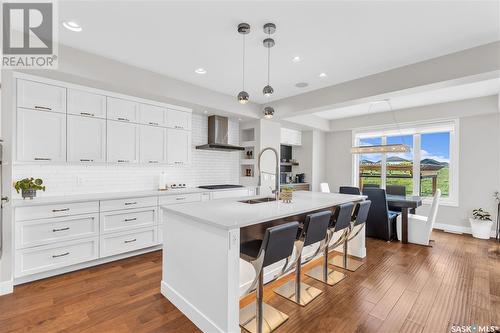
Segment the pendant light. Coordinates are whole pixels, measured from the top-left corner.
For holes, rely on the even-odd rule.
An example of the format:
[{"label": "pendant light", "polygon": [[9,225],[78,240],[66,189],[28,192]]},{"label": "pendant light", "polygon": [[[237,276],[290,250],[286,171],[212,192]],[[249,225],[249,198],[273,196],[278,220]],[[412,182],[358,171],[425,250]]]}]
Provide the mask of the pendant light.
[{"label": "pendant light", "polygon": [[270,50],[275,44],[275,43],[274,39],[270,38],[270,35],[274,33],[276,30],[276,25],[273,23],[266,23],[263,27],[264,33],[268,34],[268,38],[264,39],[263,44],[268,50],[268,58],[267,79],[267,84],[263,89],[263,93],[266,97],[270,97],[274,92],[274,90],[270,84]]},{"label": "pendant light", "polygon": [[264,118],[268,119],[272,119],[274,115],[274,108],[273,108],[269,106],[267,106],[266,108],[265,106],[263,113],[264,111]]},{"label": "pendant light", "polygon": [[[350,149],[352,154],[370,154],[391,153],[401,153],[410,152],[410,147],[405,144],[386,144],[384,145],[360,146],[354,146]],[[387,100],[377,101],[380,103],[386,103],[388,104],[394,120],[394,122],[400,132],[399,124],[397,121],[395,112],[392,107],[392,105],[389,99],[385,99]],[[372,107],[373,103],[371,103],[368,111],[370,111]]]},{"label": "pendant light", "polygon": [[247,23],[240,23],[238,26],[237,30],[243,37],[243,48],[242,75],[242,91],[239,92],[237,97],[240,104],[245,104],[247,103],[249,99],[249,95],[245,90],[244,83],[245,85],[245,35],[249,33],[250,33],[250,25]]}]

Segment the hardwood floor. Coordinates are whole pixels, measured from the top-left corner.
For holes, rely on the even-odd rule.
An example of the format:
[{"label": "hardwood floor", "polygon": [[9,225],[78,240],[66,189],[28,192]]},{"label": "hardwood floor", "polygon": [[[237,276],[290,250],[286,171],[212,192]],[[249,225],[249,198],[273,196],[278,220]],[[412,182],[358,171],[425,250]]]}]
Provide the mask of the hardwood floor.
[{"label": "hardwood floor", "polygon": [[[433,248],[367,239],[367,263],[355,272],[347,272],[349,277],[334,287],[327,287],[312,279],[304,277],[305,282],[323,290],[324,294],[304,308],[297,306],[273,293],[272,289],[285,282],[288,278],[266,285],[265,301],[289,315],[290,319],[276,332],[449,332],[452,324],[500,325],[500,258],[491,251],[499,247],[494,241],[481,241],[465,236],[434,232],[433,237],[436,241]],[[159,251],[15,287],[13,294],[0,297],[0,332],[198,332],[197,328],[159,293],[161,274],[161,252]],[[253,300],[251,295],[241,301],[242,306]],[[309,267],[318,263],[312,262]]]}]

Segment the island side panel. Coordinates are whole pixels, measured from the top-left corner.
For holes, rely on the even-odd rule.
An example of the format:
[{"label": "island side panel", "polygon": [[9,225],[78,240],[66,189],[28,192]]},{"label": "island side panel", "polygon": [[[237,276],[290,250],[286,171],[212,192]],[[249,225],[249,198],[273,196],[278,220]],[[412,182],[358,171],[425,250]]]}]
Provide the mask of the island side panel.
[{"label": "island side panel", "polygon": [[170,211],[162,209],[164,227],[163,264],[161,290],[163,295],[179,309],[204,332],[239,332],[239,229],[228,230],[220,228],[182,216]]}]

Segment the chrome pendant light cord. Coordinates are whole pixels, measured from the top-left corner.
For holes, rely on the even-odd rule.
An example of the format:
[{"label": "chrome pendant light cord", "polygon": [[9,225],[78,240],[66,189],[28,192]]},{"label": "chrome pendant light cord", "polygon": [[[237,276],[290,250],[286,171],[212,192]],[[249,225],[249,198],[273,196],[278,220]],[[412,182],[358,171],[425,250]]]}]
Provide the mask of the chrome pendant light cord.
[{"label": "chrome pendant light cord", "polygon": [[242,76],[243,80],[242,84],[243,88],[242,90],[244,91],[245,89],[245,52],[246,54],[245,47],[245,35],[243,35],[243,55],[242,60],[243,58],[243,62],[242,66],[243,70]]},{"label": "chrome pendant light cord", "polygon": [[[268,48],[268,66],[267,85],[269,85],[270,79],[270,48]],[[270,36],[270,34],[267,35]]]}]

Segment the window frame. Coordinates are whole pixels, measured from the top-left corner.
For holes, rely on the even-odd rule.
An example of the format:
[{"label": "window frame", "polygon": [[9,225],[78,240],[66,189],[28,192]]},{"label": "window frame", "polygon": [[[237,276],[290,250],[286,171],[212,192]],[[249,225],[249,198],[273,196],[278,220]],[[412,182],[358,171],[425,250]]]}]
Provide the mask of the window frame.
[{"label": "window frame", "polygon": [[[361,139],[377,137],[382,137],[382,144],[386,144],[388,136],[413,135],[413,195],[419,195],[420,189],[420,177],[421,145],[421,135],[429,133],[450,132],[450,141],[449,184],[449,196],[440,200],[440,204],[457,207],[459,203],[459,119],[453,119],[451,120],[443,120],[432,122],[418,122],[401,124],[398,126],[394,124],[390,125],[368,127],[364,128],[359,128],[352,131],[352,142],[353,146],[358,146]],[[360,154],[352,154],[353,171],[352,178],[352,182],[355,186],[359,186],[359,162]],[[382,154],[381,177],[382,188],[386,187],[386,164],[387,154]],[[432,197],[422,197],[422,202],[427,205],[432,203]]]}]

